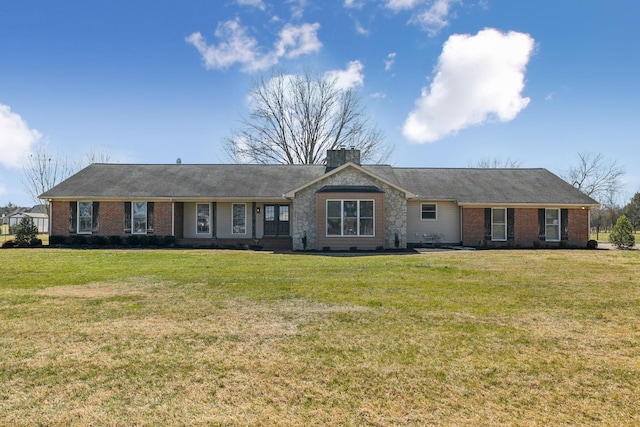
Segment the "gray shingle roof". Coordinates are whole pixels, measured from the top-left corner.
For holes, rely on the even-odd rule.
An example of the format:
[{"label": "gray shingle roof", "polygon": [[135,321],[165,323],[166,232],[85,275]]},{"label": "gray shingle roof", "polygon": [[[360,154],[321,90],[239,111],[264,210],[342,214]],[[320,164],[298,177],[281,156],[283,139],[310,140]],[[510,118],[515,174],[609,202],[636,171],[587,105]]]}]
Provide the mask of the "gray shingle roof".
[{"label": "gray shingle roof", "polygon": [[462,204],[554,204],[595,205],[597,202],[576,189],[557,176],[545,169],[502,169],[468,168],[464,169],[424,168],[395,168],[394,172],[398,178],[400,185],[422,199],[441,200],[453,199]]},{"label": "gray shingle roof", "polygon": [[[166,165],[123,164],[92,164],[40,196],[44,198],[87,198],[100,199],[169,198],[184,199],[247,198],[264,199],[279,198],[284,194],[322,176],[326,167],[318,165],[203,165],[172,164]],[[424,200],[454,200],[461,204],[509,204],[596,205],[596,201],[586,196],[558,177],[545,169],[484,169],[410,168],[396,168],[386,165],[364,165],[363,169],[396,185]]]},{"label": "gray shingle roof", "polygon": [[92,164],[41,195],[42,198],[211,198],[245,198],[249,197],[272,198],[279,198],[286,192],[316,178],[324,173],[324,166],[286,165],[192,165],[182,164],[160,165],[136,164]]}]

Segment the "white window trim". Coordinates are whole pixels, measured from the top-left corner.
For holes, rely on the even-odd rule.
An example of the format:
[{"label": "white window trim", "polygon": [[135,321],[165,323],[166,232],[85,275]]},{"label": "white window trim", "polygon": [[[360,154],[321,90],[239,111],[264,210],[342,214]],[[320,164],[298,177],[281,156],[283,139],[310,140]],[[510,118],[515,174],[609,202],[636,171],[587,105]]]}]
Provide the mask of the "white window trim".
[{"label": "white window trim", "polygon": [[80,205],[83,203],[89,203],[91,206],[91,223],[93,223],[93,202],[91,201],[78,201],[77,206],[77,234],[92,234],[92,227],[87,231],[81,231],[80,228],[80,222],[81,224],[80,215]]},{"label": "white window trim", "polygon": [[[148,202],[132,201],[131,204],[131,234],[141,235],[145,235],[147,234],[148,224]],[[144,231],[142,232],[136,232],[135,229],[135,204],[138,203],[144,203],[145,207],[145,224]]]},{"label": "white window trim", "polygon": [[[211,204],[209,203],[196,203],[195,218],[196,216],[196,234],[209,235],[211,234]],[[200,205],[204,205],[208,206],[208,225],[209,231],[205,232],[202,232],[198,230],[198,208]]]},{"label": "white window trim", "polygon": [[[376,222],[376,204],[374,199],[327,199],[325,202],[325,236],[329,238],[342,238],[346,237],[357,238],[372,238],[376,236],[376,230],[375,226]],[[351,235],[344,235],[344,201],[357,201],[357,234]],[[327,224],[328,226],[328,203],[332,201],[341,203],[341,228],[341,234],[328,234]],[[362,235],[360,233],[360,202],[372,202],[373,206],[372,227],[372,234]]]},{"label": "white window trim", "polygon": [[[232,203],[231,218],[231,230],[232,234],[241,235],[246,235],[248,227],[247,226],[247,210],[246,203]],[[244,206],[244,231],[242,232],[237,232],[235,231],[234,220],[234,209],[236,205],[240,205]]]},{"label": "white window trim", "polygon": [[[507,219],[508,214],[508,210],[505,208],[492,208],[491,211],[491,240],[494,241],[507,241],[508,239],[507,231],[508,217]],[[505,238],[501,239],[494,238],[494,233],[493,233],[495,221],[494,223],[494,211],[499,209],[504,211],[504,234]]]},{"label": "white window trim", "polygon": [[[426,202],[420,204],[420,211],[419,213],[421,221],[437,221],[438,217],[438,204],[436,203],[426,203]],[[422,217],[423,209],[423,205],[433,205],[435,208],[435,218],[424,218]]]},{"label": "white window trim", "polygon": [[[557,208],[545,208],[545,241],[553,242],[557,242],[561,241],[562,229],[562,220],[561,209]],[[557,235],[550,238],[547,233],[547,227],[550,225],[556,225],[554,224],[547,224],[547,211],[556,211],[557,213],[558,222],[557,226],[558,230]]]}]

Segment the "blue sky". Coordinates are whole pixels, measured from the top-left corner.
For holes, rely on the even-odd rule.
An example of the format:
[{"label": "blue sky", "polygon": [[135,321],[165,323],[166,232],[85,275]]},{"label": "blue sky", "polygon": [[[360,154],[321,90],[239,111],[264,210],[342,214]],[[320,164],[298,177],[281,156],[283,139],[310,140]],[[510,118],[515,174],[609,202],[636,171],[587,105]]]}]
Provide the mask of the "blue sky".
[{"label": "blue sky", "polygon": [[293,74],[308,66],[320,73],[333,72],[345,87],[355,87],[372,118],[396,149],[388,163],[398,166],[465,167],[484,158],[507,158],[521,162],[523,167],[544,167],[558,174],[577,162],[577,152],[601,153],[625,167],[625,199],[640,190],[640,117],[638,104],[640,57],[638,53],[640,2],[633,0],[333,0],[220,0],[157,1],[0,0],[0,204],[31,205],[20,178],[24,159],[37,144],[46,144],[47,150],[72,160],[92,150],[107,152],[113,161],[132,163],[174,163],[179,156],[184,163],[227,163],[221,143],[247,112],[247,92],[253,75],[275,65]]}]

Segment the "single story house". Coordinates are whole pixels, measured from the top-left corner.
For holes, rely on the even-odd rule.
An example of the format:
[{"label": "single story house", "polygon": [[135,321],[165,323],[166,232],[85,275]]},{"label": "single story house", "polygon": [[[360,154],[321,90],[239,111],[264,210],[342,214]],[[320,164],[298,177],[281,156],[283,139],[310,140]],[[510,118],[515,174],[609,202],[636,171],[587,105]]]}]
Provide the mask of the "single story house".
[{"label": "single story house", "polygon": [[546,169],[405,168],[382,165],[360,165],[360,152],[355,149],[328,150],[326,165],[186,164],[157,165],[145,164],[92,164],[41,195],[50,203],[51,235],[69,236],[76,235],[141,235],[174,236],[178,244],[201,246],[223,246],[236,243],[275,248],[329,250],[405,248],[414,245],[437,244],[482,247],[586,246],[589,236],[590,209],[599,204]]}]

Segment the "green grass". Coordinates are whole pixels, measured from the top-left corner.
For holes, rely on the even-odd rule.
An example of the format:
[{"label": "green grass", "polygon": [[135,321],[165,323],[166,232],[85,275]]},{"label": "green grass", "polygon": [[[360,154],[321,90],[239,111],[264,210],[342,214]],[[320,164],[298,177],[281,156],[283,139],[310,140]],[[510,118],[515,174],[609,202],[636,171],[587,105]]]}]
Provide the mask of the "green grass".
[{"label": "green grass", "polygon": [[0,249],[0,425],[546,425],[638,425],[640,416],[640,251],[490,251],[364,256],[287,255],[236,251]]}]

